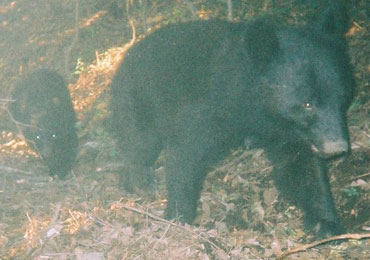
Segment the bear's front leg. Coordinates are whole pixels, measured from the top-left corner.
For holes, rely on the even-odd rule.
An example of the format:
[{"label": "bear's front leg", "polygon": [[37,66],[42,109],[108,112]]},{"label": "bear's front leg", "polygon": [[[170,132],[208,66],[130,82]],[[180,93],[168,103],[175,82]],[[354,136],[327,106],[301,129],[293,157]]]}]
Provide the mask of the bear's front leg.
[{"label": "bear's front leg", "polygon": [[191,223],[196,216],[197,204],[201,193],[202,185],[208,169],[227,154],[234,141],[233,133],[226,131],[222,126],[222,122],[212,119],[211,113],[205,105],[196,106],[192,105],[181,113],[178,120],[175,124],[176,127],[167,144],[166,157],[166,179],[168,202],[165,215],[167,219],[178,219],[183,222]]},{"label": "bear's front leg", "polygon": [[309,147],[303,145],[291,144],[281,149],[269,149],[268,154],[274,165],[274,170],[273,174],[275,182],[280,192],[304,211],[305,227],[316,234],[320,238],[346,233],[338,218],[331,193],[329,180],[327,174],[326,161],[313,153]]}]

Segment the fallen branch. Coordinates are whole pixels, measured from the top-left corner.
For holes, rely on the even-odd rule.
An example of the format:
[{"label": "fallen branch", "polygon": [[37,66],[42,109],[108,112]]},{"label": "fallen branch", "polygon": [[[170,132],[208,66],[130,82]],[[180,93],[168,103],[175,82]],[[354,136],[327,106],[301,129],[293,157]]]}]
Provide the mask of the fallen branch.
[{"label": "fallen branch", "polygon": [[367,234],[345,234],[331,237],[317,241],[294,248],[290,250],[288,250],[279,255],[277,255],[277,260],[282,259],[289,255],[300,252],[306,251],[306,250],[317,246],[323,244],[333,241],[341,240],[350,239],[360,240],[366,238],[370,238],[370,233],[365,233]]},{"label": "fallen branch", "polygon": [[27,175],[34,175],[34,173],[29,171],[24,171],[19,169],[6,166],[4,166],[0,165],[0,171],[3,171],[8,172],[13,174],[18,173],[24,174]]},{"label": "fallen branch", "polygon": [[357,176],[353,177],[352,180],[359,179],[365,177],[370,176],[370,172]]},{"label": "fallen branch", "polygon": [[207,238],[196,232],[192,230],[188,229],[184,226],[176,223],[157,216],[147,212],[145,212],[139,209],[123,205],[122,206],[123,208],[130,211],[143,215],[160,222],[165,223],[169,225],[186,231],[191,233],[191,234],[196,236],[202,240],[203,240],[209,244],[213,247],[223,252],[227,255],[228,255],[226,251],[218,246],[213,242]]}]

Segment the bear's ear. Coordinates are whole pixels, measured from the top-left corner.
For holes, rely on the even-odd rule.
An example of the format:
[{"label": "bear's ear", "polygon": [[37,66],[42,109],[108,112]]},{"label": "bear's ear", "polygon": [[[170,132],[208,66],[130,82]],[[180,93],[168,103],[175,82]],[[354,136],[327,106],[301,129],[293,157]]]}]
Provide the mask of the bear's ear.
[{"label": "bear's ear", "polygon": [[344,3],[340,0],[329,0],[329,2],[322,13],[316,18],[313,24],[314,32],[318,32],[320,31],[323,33],[335,35],[342,37],[346,33],[349,28],[349,18]]},{"label": "bear's ear", "polygon": [[247,52],[247,55],[251,58],[258,71],[262,72],[266,67],[273,59],[279,52],[279,42],[276,33],[276,29],[272,22],[264,19],[260,19],[252,22],[247,25],[244,32],[244,36],[243,40],[244,48]]}]

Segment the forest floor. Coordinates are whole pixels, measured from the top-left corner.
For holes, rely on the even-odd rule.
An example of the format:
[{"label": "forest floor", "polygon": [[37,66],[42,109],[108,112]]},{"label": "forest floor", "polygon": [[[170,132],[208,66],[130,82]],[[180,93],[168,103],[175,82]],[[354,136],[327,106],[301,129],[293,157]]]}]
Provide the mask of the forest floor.
[{"label": "forest floor", "polygon": [[[154,194],[130,194],[118,189],[118,176],[121,166],[118,149],[107,127],[109,95],[109,84],[132,38],[132,30],[128,17],[132,20],[136,31],[136,41],[152,31],[168,23],[213,17],[226,18],[226,3],[210,4],[206,1],[189,1],[57,0],[1,0],[0,5],[0,85],[1,125],[12,123],[5,110],[16,79],[27,72],[39,67],[53,68],[66,76],[79,122],[77,126],[80,143],[80,150],[73,172],[65,181],[53,179],[40,159],[13,131],[2,131],[0,138],[0,259],[75,259],[79,260],[126,259],[276,259],[294,248],[301,248],[314,242],[314,238],[303,231],[301,211],[279,198],[270,174],[272,167],[261,150],[235,150],[207,175],[195,225],[182,225],[162,219],[166,201],[163,163],[160,157],[155,170],[157,181]],[[348,114],[353,153],[347,158],[331,163],[330,180],[338,212],[349,233],[356,234],[370,233],[370,48],[370,4],[365,0],[354,0],[350,13],[352,24],[347,36],[358,89],[355,101]],[[234,6],[234,20],[273,15],[287,23],[303,23],[315,9],[293,0],[280,1],[240,0],[241,7]],[[341,243],[313,245],[306,250],[288,255],[285,259],[370,259],[370,238],[358,239],[354,237]]]}]

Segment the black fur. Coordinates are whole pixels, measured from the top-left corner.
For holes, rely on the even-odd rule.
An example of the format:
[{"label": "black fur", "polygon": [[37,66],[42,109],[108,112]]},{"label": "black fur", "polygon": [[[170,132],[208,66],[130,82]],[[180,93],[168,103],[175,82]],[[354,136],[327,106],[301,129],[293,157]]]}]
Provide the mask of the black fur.
[{"label": "black fur", "polygon": [[78,140],[75,128],[76,119],[69,92],[64,80],[60,75],[53,71],[45,69],[39,69],[27,75],[17,83],[13,95],[14,102],[10,104],[10,111],[31,147],[38,152],[50,170],[50,175],[57,175],[62,179],[71,170],[76,156],[78,145]]},{"label": "black fur", "polygon": [[166,147],[166,171],[168,198],[166,216],[170,219],[178,217],[187,222],[192,222],[196,214],[197,203],[207,169],[227,155],[231,148],[241,145],[247,137],[254,145],[264,148],[274,167],[274,176],[278,189],[304,211],[307,227],[323,237],[343,233],[344,229],[338,219],[330,190],[326,166],[327,159],[341,155],[349,151],[350,147],[346,121],[346,112],[352,100],[354,83],[346,51],[346,45],[342,36],[348,23],[344,9],[335,3],[311,24],[304,27],[290,27],[278,26],[264,20],[245,23],[232,23],[221,21],[199,21],[182,24],[170,25],[155,32],[131,48],[126,55],[111,85],[112,95],[113,124],[129,170],[122,178],[127,189],[133,188],[132,178],[151,180],[149,168],[153,165],[162,149]]}]

